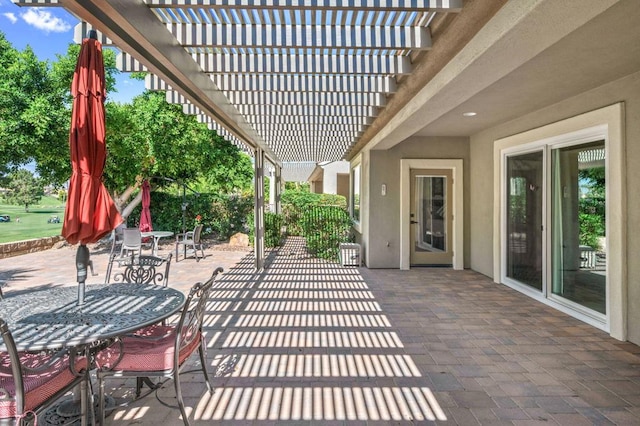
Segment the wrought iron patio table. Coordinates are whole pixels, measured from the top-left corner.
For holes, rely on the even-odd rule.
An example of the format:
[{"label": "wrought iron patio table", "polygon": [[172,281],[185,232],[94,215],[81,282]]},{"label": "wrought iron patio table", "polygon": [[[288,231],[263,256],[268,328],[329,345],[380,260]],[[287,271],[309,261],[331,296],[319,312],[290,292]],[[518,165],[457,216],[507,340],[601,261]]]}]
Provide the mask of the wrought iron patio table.
[{"label": "wrought iron patio table", "polygon": [[[157,323],[179,311],[184,304],[186,299],[183,293],[172,288],[155,285],[119,283],[113,284],[87,285],[83,305],[77,305],[77,286],[58,287],[6,297],[0,304],[0,317],[7,322],[12,332],[18,351],[37,351],[94,345]],[[5,350],[4,345],[0,343],[0,350]]]},{"label": "wrought iron patio table", "polygon": [[77,305],[77,286],[58,287],[6,297],[0,304],[0,315],[8,324],[14,337],[18,350],[27,350],[31,351],[78,346],[126,334],[146,326],[157,323],[177,312],[185,302],[185,295],[177,290],[161,286],[121,283],[113,284],[87,285],[84,304]]}]

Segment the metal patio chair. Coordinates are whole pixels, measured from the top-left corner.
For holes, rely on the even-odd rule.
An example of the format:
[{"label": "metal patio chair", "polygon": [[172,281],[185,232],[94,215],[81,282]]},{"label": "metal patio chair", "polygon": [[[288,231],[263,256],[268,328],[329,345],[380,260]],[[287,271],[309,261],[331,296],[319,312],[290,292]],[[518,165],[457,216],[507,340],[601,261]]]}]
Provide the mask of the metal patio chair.
[{"label": "metal patio chair", "polygon": [[[109,260],[105,279],[105,283],[123,283],[153,284],[167,286],[169,281],[169,277],[170,265],[173,254],[169,253],[166,258],[151,255],[147,255],[120,257],[116,254],[112,255]],[[124,269],[117,271],[113,276],[113,281],[111,277],[114,265]]]},{"label": "metal patio chair", "polygon": [[62,350],[56,353],[51,353],[44,351],[36,353],[18,351],[15,342],[6,322],[0,318],[0,331],[6,352],[0,352],[0,424],[23,425],[37,422],[37,416],[44,411],[78,384],[82,384],[83,393],[87,382],[87,361],[85,357],[76,357],[74,350],[68,351]]},{"label": "metal patio chair", "polygon": [[[99,390],[99,412],[100,424],[104,424],[105,410],[104,402],[105,388],[105,379],[112,377],[156,377],[173,380],[178,403],[185,426],[190,425],[184,406],[180,380],[180,372],[185,365],[187,360],[197,349],[199,353],[202,370],[209,393],[213,392],[206,366],[205,349],[206,347],[202,327],[206,307],[215,277],[224,270],[218,266],[204,284],[198,281],[191,289],[177,324],[168,326],[156,325],[144,328],[131,335],[124,336],[108,349],[98,354],[97,361],[99,367],[97,371]],[[136,396],[140,394],[141,383],[139,379],[137,383]]]}]

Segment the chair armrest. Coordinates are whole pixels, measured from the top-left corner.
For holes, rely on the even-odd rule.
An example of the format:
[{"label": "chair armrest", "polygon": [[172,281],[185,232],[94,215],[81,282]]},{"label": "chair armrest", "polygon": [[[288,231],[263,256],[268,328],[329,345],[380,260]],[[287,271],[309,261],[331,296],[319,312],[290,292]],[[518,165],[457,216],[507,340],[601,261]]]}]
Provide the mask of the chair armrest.
[{"label": "chair armrest", "polygon": [[[64,349],[60,350],[52,350],[32,352],[26,351],[18,352],[20,366],[19,367],[24,375],[34,375],[47,372],[56,368],[63,368],[69,364],[69,349]],[[0,373],[7,375],[11,375],[12,371],[8,354],[2,358],[0,365]]]},{"label": "chair armrest", "polygon": [[142,341],[151,341],[151,342],[164,340],[165,339],[171,336],[174,333],[166,333],[168,334],[157,336],[151,336],[132,334],[126,334],[120,337],[124,338]]},{"label": "chair armrest", "polygon": [[193,239],[194,235],[194,232],[192,231],[186,231],[188,232],[177,234],[176,237],[176,241]]}]

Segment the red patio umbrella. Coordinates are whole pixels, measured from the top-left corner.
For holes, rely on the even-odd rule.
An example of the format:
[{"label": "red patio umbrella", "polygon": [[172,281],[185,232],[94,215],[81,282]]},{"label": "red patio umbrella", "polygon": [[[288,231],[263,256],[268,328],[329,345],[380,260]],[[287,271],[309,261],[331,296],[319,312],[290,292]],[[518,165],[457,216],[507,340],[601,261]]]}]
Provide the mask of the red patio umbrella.
[{"label": "red patio umbrella", "polygon": [[139,225],[140,232],[148,232],[153,230],[152,225],[150,209],[150,187],[149,183],[146,179],[142,185],[142,207]]},{"label": "red patio umbrella", "polygon": [[102,181],[103,171],[106,159],[104,99],[106,95],[105,90],[105,75],[101,44],[97,39],[96,33],[92,30],[89,37],[83,40],[71,87],[73,100],[69,142],[71,157],[72,172],[62,231],[62,236],[71,244],[80,243],[76,257],[77,277],[79,284],[79,303],[82,303],[84,296],[84,283],[90,263],[88,250],[85,244],[97,241],[120,224],[123,220]]}]

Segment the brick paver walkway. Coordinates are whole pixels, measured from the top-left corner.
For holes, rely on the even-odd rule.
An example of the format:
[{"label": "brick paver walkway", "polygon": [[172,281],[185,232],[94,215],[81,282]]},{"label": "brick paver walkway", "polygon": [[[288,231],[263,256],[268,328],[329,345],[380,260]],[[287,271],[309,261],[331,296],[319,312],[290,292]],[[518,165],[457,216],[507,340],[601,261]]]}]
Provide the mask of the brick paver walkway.
[{"label": "brick paver walkway", "polygon": [[[178,263],[171,273],[171,282],[183,286],[207,276],[215,266],[225,263],[225,272],[216,284],[205,321],[208,339],[208,362],[215,390],[208,395],[200,372],[188,372],[181,375],[191,424],[380,424],[539,425],[640,424],[640,349],[635,345],[614,340],[602,332],[535,301],[474,272],[435,268],[418,268],[407,271],[346,267],[310,258],[299,240],[290,239],[285,247],[271,254],[264,273],[254,273],[252,257],[247,253],[220,254],[207,249],[208,258],[198,263],[192,260]],[[175,403],[173,385],[167,384],[159,391],[111,413],[108,425],[182,425]],[[0,261],[0,283],[9,295],[21,285],[5,278],[7,267],[17,268],[11,259]],[[118,399],[129,394],[123,383],[113,380],[106,383]],[[192,356],[190,368],[196,366],[197,358]],[[12,278],[25,275],[21,273],[10,274]]]}]

